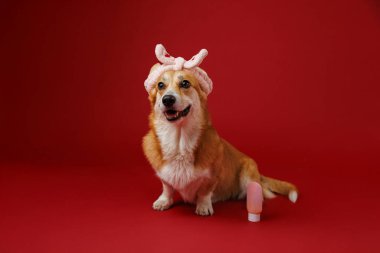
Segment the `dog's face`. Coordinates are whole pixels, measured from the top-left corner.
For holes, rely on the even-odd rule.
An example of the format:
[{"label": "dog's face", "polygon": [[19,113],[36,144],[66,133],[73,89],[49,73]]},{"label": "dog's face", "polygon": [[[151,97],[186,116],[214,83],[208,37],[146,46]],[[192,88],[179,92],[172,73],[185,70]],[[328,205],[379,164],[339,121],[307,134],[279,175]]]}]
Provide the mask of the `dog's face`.
[{"label": "dog's face", "polygon": [[[184,121],[190,117],[201,113],[202,101],[204,101],[206,96],[201,89],[197,80],[191,71],[185,70],[178,71],[167,71],[158,79],[151,93],[151,99],[156,117],[171,123],[179,123]],[[154,65],[152,69],[154,69]]]}]

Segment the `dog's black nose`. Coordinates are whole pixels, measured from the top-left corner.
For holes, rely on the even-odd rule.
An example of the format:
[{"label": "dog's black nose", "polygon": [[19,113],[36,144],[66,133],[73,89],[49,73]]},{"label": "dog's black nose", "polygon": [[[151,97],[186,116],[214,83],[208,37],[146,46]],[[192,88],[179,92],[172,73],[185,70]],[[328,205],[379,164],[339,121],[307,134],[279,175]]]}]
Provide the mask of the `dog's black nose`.
[{"label": "dog's black nose", "polygon": [[163,95],[162,101],[165,106],[168,107],[172,106],[176,101],[175,97],[172,95],[165,95],[164,97]]}]

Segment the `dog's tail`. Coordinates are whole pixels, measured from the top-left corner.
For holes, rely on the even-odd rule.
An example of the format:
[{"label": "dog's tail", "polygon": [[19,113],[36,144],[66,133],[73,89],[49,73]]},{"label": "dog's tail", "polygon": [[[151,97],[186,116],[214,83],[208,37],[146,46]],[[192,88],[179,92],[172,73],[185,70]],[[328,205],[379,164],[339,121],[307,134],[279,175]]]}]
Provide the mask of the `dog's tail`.
[{"label": "dog's tail", "polygon": [[261,175],[261,184],[263,189],[263,193],[265,198],[274,198],[278,194],[287,196],[291,202],[295,203],[297,201],[299,193],[295,185],[292,184],[288,182],[279,180],[264,176]]}]

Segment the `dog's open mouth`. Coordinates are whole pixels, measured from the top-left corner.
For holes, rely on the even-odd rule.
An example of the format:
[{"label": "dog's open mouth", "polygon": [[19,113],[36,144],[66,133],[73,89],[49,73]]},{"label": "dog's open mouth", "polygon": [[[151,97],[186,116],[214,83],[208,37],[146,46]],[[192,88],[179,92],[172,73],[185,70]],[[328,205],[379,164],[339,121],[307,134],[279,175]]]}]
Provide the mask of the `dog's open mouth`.
[{"label": "dog's open mouth", "polygon": [[173,109],[169,109],[164,112],[165,116],[168,121],[175,121],[183,117],[187,116],[190,110],[191,106],[192,105],[190,105],[185,108],[185,109],[181,111],[177,111]]}]

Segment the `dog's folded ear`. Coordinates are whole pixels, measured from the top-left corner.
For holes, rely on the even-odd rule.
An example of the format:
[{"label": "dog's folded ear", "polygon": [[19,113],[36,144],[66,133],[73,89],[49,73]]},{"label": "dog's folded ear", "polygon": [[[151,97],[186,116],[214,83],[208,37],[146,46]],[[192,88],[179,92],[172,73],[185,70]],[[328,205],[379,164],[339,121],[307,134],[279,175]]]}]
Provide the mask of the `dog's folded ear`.
[{"label": "dog's folded ear", "polygon": [[156,70],[160,65],[161,67],[161,64],[159,63],[155,63],[157,64],[154,64],[151,68],[149,73],[151,73]]}]

